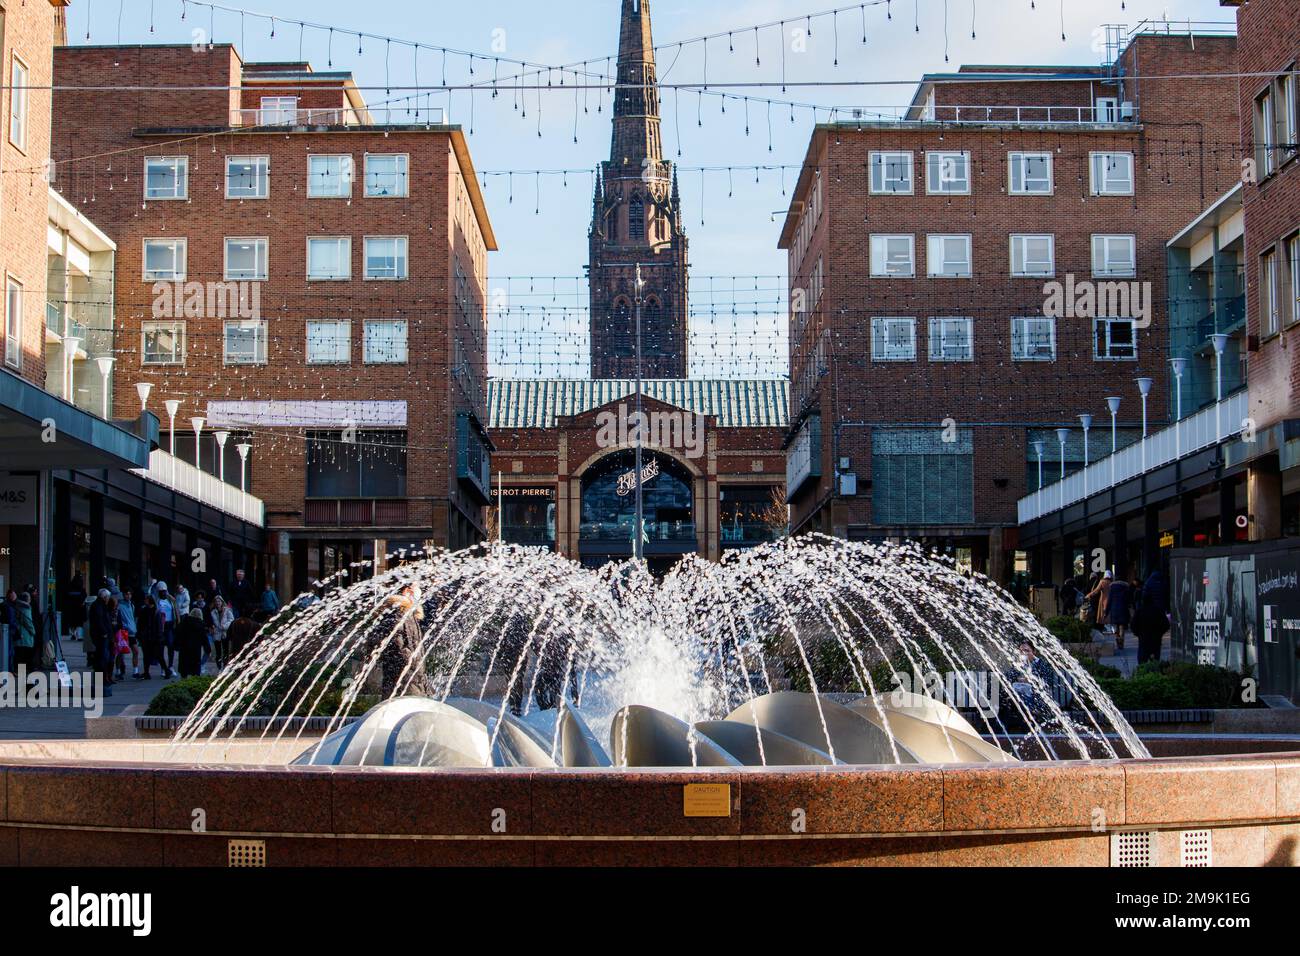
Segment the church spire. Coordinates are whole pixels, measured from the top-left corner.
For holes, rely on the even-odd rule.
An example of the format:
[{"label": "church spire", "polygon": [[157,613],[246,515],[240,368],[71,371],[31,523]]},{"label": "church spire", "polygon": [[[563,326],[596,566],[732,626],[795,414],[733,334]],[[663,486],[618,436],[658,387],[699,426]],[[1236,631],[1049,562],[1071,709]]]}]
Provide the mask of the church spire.
[{"label": "church spire", "polygon": [[640,171],[646,159],[656,162],[662,161],[659,106],[654,49],[652,36],[649,0],[622,0],[619,50],[610,161],[617,168],[628,166]]}]

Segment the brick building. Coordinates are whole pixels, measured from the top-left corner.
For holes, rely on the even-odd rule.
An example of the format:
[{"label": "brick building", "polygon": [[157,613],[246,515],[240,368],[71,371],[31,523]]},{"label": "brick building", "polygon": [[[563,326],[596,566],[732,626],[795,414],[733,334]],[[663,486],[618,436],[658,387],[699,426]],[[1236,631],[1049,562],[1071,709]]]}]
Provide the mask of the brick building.
[{"label": "brick building", "polygon": [[[688,380],[687,243],[674,169],[663,157],[649,2],[624,0],[620,11],[619,89],[614,103],[610,159],[599,166],[590,235],[591,380],[494,380],[490,383],[489,416],[499,532],[506,541],[548,547],[591,567],[634,555],[637,428],[642,426],[643,553],[653,571],[661,572],[686,553],[716,560],[728,549],[752,546],[785,532],[783,436],[788,420],[786,380]],[[636,418],[636,314],[640,298],[644,420]]]},{"label": "brick building", "polygon": [[[174,440],[177,456],[231,482],[237,476],[266,504],[266,570],[284,595],[354,563],[406,547],[461,547],[483,538],[489,447],[486,438],[486,258],[496,245],[462,131],[435,112],[368,106],[347,72],[316,73],[308,63],[245,63],[232,46],[66,46],[55,51],[54,154],[68,198],[116,240],[117,381],[151,384],[154,410],[179,401]],[[119,416],[139,411],[135,390],[120,386],[113,400]],[[172,447],[170,420],[163,418],[164,445]]]},{"label": "brick building", "polygon": [[[931,543],[1000,580],[1008,579],[1017,547],[1017,500],[1039,485],[1038,448],[1047,477],[1075,471],[1141,435],[1142,407],[1135,379],[1151,378],[1148,422],[1164,422],[1170,413],[1170,323],[1165,293],[1166,241],[1238,178],[1235,80],[1214,78],[1237,68],[1235,37],[1141,33],[1108,36],[1107,64],[1099,67],[972,66],[923,79],[909,108],[896,120],[855,115],[816,128],[779,242],[790,256],[792,428],[787,436],[792,527],[856,538],[908,537]],[[1106,398],[1120,398],[1114,435]],[[1080,414],[1095,416],[1085,449]],[[1062,452],[1057,429],[1068,428]]]}]

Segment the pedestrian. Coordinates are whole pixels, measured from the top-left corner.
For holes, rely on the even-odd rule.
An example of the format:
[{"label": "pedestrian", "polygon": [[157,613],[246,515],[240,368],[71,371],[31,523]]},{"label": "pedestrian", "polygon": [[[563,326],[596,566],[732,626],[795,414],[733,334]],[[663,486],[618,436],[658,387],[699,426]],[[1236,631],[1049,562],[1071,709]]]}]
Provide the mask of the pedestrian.
[{"label": "pedestrian", "polygon": [[173,599],[176,614],[177,624],[182,619],[187,616],[191,607],[191,597],[183,582],[179,583]]},{"label": "pedestrian", "polygon": [[241,616],[232,621],[227,631],[227,660],[234,660],[245,646],[250,643],[256,633],[257,627],[254,621],[247,617]]},{"label": "pedestrian", "polygon": [[[132,665],[132,677],[138,677],[140,673],[140,648],[138,636],[138,624],[136,608],[134,603],[132,590],[128,588],[122,592],[122,597],[118,604],[119,619],[122,629],[126,632],[129,646]],[[125,664],[123,660],[122,668],[124,672]],[[122,679],[126,678],[123,672]]]},{"label": "pedestrian", "polygon": [[1149,596],[1144,589],[1132,623],[1132,629],[1138,640],[1138,664],[1160,660],[1163,638],[1168,629],[1169,621],[1167,615],[1154,596]]},{"label": "pedestrian", "polygon": [[1122,578],[1112,580],[1107,596],[1107,620],[1114,631],[1116,638],[1115,645],[1118,652],[1123,650],[1127,630],[1131,622],[1134,588],[1130,583]]},{"label": "pedestrian", "polygon": [[12,673],[16,668],[14,644],[17,632],[17,615],[18,593],[11,587],[6,593],[3,603],[0,603],[0,624],[6,627],[11,638],[10,645],[10,659],[0,662],[0,667]]},{"label": "pedestrian", "polygon": [[1094,627],[1105,630],[1107,625],[1107,599],[1113,576],[1112,572],[1107,570],[1103,575],[1094,576],[1093,585],[1086,596],[1090,607],[1090,622]]},{"label": "pedestrian", "polygon": [[88,666],[93,670],[99,671],[104,677],[104,696],[112,696],[113,670],[116,653],[117,611],[111,604],[111,593],[104,587],[98,593],[88,615],[88,635],[93,643],[93,648],[87,659]]},{"label": "pedestrian", "polygon": [[207,629],[204,623],[202,612],[193,607],[189,613],[182,618],[177,628],[176,641],[179,674],[182,678],[200,675],[203,654],[210,649]]},{"label": "pedestrian", "polygon": [[36,641],[36,629],[31,606],[30,597],[26,592],[16,595],[13,611],[15,623],[15,636],[14,640],[15,668],[23,667],[30,673],[37,668],[33,658]]},{"label": "pedestrian", "polygon": [[155,664],[162,666],[160,650],[161,621],[158,606],[152,594],[146,591],[142,598],[136,615],[137,623],[137,644],[142,662],[142,671],[136,673],[134,680],[151,680],[151,667]]},{"label": "pedestrian", "polygon": [[281,605],[280,599],[271,582],[268,580],[265,585],[261,598],[261,610],[269,615],[274,613],[280,609]]},{"label": "pedestrian", "polygon": [[231,591],[230,603],[237,616],[247,616],[255,606],[256,596],[252,584],[247,579],[245,570],[241,568],[235,570],[235,581]]},{"label": "pedestrian", "polygon": [[218,668],[224,667],[228,658],[228,649],[227,637],[228,629],[235,619],[235,614],[219,594],[214,599],[212,608],[209,615],[210,619],[213,653]]},{"label": "pedestrian", "polygon": [[171,679],[174,675],[173,665],[174,661],[176,631],[179,617],[175,604],[170,596],[167,584],[164,582],[159,585],[157,602],[160,624],[159,636],[160,656],[159,662],[162,666],[164,679]]}]

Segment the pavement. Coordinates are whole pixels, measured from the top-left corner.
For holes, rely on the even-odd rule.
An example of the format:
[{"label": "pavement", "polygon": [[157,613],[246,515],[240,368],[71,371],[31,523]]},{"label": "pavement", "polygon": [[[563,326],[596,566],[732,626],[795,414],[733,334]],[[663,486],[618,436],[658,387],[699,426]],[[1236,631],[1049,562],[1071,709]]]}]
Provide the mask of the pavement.
[{"label": "pavement", "polygon": [[[27,708],[0,706],[0,739],[77,739],[86,737],[85,719],[87,707],[55,707]],[[158,691],[170,681],[162,680],[158,670],[154,667],[154,677],[148,681],[133,681],[128,669],[126,681],[112,684],[112,696],[102,697],[102,715],[107,716],[120,715],[129,705],[147,705]],[[73,673],[89,674],[83,643],[64,639],[64,658]]]},{"label": "pavement", "polygon": [[[1138,665],[1137,638],[1131,633],[1126,636],[1124,649],[1120,650],[1116,648],[1114,635],[1094,630],[1094,640],[1100,643],[1105,643],[1111,646],[1098,657],[1099,664],[1116,667],[1125,678],[1132,676]],[[1169,660],[1171,656],[1171,633],[1167,632],[1163,637],[1160,655],[1161,660]]]}]

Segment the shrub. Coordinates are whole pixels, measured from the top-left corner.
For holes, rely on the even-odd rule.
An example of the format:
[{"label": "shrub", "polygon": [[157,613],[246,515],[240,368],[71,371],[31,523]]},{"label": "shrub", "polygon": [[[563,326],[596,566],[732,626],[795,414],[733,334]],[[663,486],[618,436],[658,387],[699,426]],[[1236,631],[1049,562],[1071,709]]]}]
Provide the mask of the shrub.
[{"label": "shrub", "polygon": [[165,686],[153,697],[146,711],[147,716],[188,716],[215,679],[209,676],[191,676]]},{"label": "shrub", "polygon": [[1087,672],[1099,681],[1121,678],[1123,672],[1112,666],[1104,665],[1092,658],[1082,657],[1076,659],[1078,664]]},{"label": "shrub", "polygon": [[1105,678],[1098,682],[1119,709],[1128,710],[1185,708],[1193,706],[1191,693],[1185,684],[1165,674],[1139,668],[1132,678]]},{"label": "shrub", "polygon": [[1192,701],[1191,706],[1202,708],[1226,708],[1244,706],[1241,700],[1244,678],[1243,674],[1221,667],[1184,662],[1161,661],[1144,663],[1137,672],[1158,673],[1175,681],[1187,689]]},{"label": "shrub", "polygon": [[1048,619],[1043,626],[1062,643],[1069,644],[1090,643],[1093,639],[1091,625],[1076,618],[1060,615]]}]

